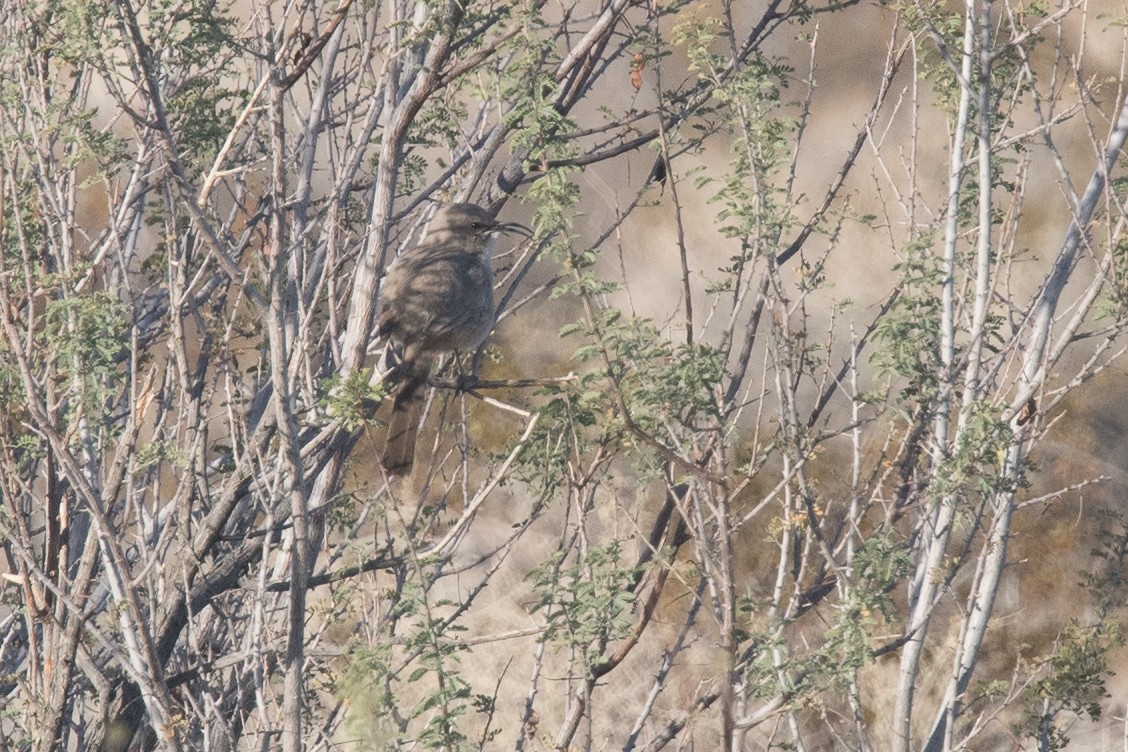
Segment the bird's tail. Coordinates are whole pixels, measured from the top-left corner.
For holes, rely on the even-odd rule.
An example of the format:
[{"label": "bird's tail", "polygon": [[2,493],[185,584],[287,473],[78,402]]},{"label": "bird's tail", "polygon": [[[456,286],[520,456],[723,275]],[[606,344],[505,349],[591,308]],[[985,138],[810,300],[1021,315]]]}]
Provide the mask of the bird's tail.
[{"label": "bird's tail", "polygon": [[383,466],[389,474],[404,476],[409,473],[413,464],[419,424],[424,398],[424,388],[426,384],[429,368],[413,365],[408,367],[395,397],[382,459]]}]

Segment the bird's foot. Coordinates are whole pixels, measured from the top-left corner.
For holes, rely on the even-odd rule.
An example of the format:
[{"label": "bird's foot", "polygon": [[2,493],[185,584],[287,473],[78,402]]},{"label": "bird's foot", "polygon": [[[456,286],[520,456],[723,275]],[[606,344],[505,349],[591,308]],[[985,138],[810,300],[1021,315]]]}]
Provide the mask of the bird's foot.
[{"label": "bird's foot", "polygon": [[462,392],[470,392],[477,386],[480,381],[476,374],[460,374],[457,380],[457,391]]}]

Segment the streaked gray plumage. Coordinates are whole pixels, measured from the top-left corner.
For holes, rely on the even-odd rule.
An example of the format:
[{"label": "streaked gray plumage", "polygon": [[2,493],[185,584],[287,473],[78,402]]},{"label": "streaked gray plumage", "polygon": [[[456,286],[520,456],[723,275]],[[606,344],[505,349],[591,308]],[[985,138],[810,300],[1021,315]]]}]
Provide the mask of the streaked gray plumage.
[{"label": "streaked gray plumage", "polygon": [[423,398],[422,394],[435,356],[446,351],[473,351],[488,337],[494,323],[493,276],[491,257],[496,233],[504,231],[530,232],[521,225],[500,223],[483,208],[473,204],[459,203],[446,206],[434,215],[424,240],[403,253],[389,268],[381,286],[381,309],[377,321],[378,334],[402,347],[402,361],[398,369],[399,389],[396,395],[383,456],[383,465],[391,474],[406,474],[413,464],[415,444]]}]

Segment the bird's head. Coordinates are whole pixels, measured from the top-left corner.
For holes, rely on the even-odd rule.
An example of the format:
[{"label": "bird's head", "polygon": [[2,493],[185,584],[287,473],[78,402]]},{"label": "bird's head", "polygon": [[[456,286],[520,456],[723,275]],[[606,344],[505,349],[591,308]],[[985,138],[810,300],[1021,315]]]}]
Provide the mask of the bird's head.
[{"label": "bird's head", "polygon": [[428,233],[432,235],[450,235],[463,236],[470,235],[486,238],[501,232],[512,232],[532,238],[532,230],[518,223],[506,223],[500,222],[484,208],[470,203],[454,203],[444,207],[437,212],[429,225]]}]

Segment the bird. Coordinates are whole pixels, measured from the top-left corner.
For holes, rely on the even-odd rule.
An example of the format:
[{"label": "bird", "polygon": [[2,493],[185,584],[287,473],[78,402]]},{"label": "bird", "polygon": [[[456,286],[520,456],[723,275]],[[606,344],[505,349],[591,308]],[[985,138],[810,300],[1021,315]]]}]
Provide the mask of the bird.
[{"label": "bird", "polygon": [[425,386],[437,355],[447,352],[476,350],[487,338],[495,324],[494,275],[491,258],[497,234],[512,231],[532,238],[532,230],[520,224],[499,222],[487,209],[472,203],[454,203],[441,208],[433,218],[423,239],[402,253],[389,267],[381,286],[377,319],[377,336],[396,345],[401,358],[389,377],[397,384],[382,460],[383,467],[391,475],[406,475],[412,468]]}]

